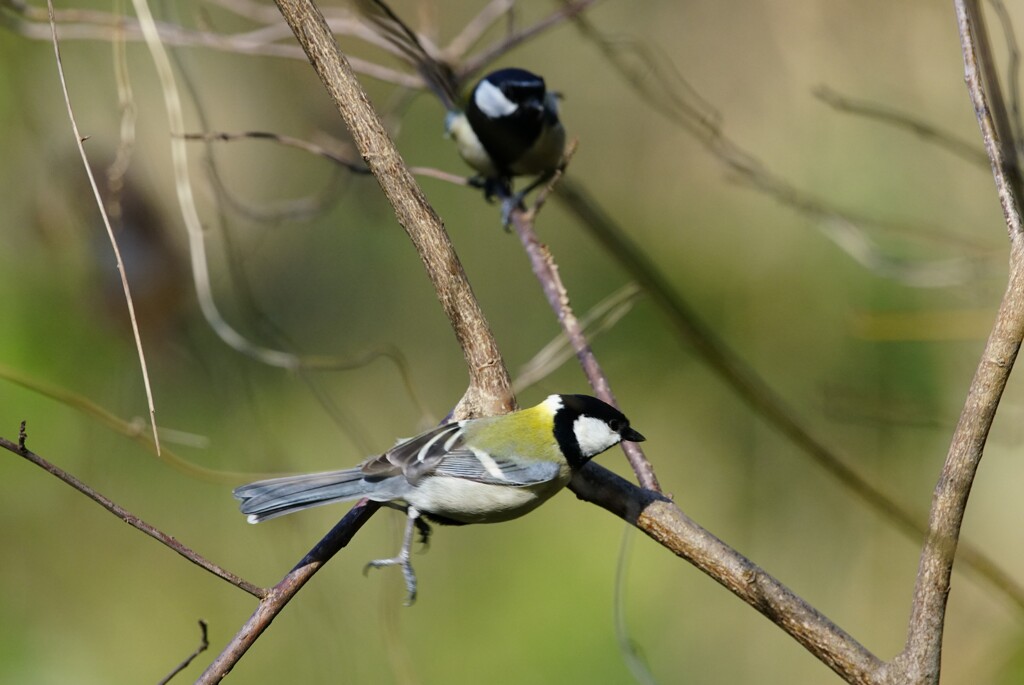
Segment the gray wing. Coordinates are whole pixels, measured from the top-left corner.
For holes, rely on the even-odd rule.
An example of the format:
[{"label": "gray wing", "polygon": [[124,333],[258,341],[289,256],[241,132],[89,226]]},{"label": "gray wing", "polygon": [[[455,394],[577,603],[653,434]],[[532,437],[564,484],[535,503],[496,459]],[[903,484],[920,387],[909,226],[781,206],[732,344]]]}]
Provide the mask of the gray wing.
[{"label": "gray wing", "polygon": [[560,468],[557,463],[526,459],[522,460],[506,457],[494,457],[464,445],[465,421],[443,425],[398,444],[384,454],[365,462],[360,468],[367,477],[382,478],[403,475],[414,486],[426,475],[439,475],[457,477],[483,483],[526,486],[554,480],[559,474]]},{"label": "gray wing", "polygon": [[448,453],[445,457],[434,469],[433,474],[439,476],[452,476],[482,483],[504,485],[516,487],[528,486],[551,481],[557,478],[560,472],[559,463],[535,460],[515,460],[507,458],[495,458],[479,451],[468,449],[461,449]]}]

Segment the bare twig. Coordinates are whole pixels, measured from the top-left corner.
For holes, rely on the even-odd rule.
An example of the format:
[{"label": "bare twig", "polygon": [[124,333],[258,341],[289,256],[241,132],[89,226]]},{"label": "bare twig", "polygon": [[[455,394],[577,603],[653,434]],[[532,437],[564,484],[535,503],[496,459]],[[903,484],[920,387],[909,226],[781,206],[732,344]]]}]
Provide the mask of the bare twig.
[{"label": "bare twig", "polygon": [[122,256],[87,156],[83,144],[83,139],[78,128],[64,74],[54,18],[52,0],[47,0],[52,40],[60,82],[69,118],[79,152],[114,253],[126,302],[142,374],[147,400],[155,447],[158,455],[161,451],[156,423],[154,400],[134,306]]},{"label": "bare twig", "polygon": [[[632,309],[634,305],[644,294],[635,283],[630,282],[604,299],[588,311],[581,321],[582,332],[591,340],[611,328]],[[514,388],[518,394],[552,373],[574,355],[571,342],[564,330],[534,355],[520,370],[514,381]]]},{"label": "bare twig", "polygon": [[911,132],[926,141],[930,142],[975,165],[988,168],[989,162],[985,152],[976,143],[962,139],[947,131],[942,131],[937,127],[920,120],[909,114],[869,102],[853,100],[824,85],[820,85],[812,90],[812,94],[823,102],[836,110],[876,120]]},{"label": "bare twig", "polygon": [[[185,133],[182,137],[186,140],[221,141],[225,142],[249,139],[273,141],[282,145],[299,149],[324,158],[353,173],[363,175],[371,174],[370,168],[363,163],[318,144],[286,135],[261,131],[242,132]],[[443,171],[432,167],[410,166],[408,171],[416,176],[429,177],[456,185],[469,186],[469,180],[466,176]]]},{"label": "bare twig", "polygon": [[[188,29],[173,23],[154,22],[161,41],[168,45],[187,47],[201,47],[234,54],[255,55],[306,60],[305,53],[295,44],[281,44],[273,42],[290,33],[283,23],[261,27],[256,30],[234,34],[222,34]],[[144,32],[138,20],[113,13],[88,10],[60,10],[55,12],[61,40],[88,40],[113,41],[120,35],[127,41],[137,42],[145,40]],[[0,0],[0,24],[30,39],[49,40],[50,31],[45,22],[46,16],[30,5],[12,0]],[[357,58],[351,58],[350,62],[354,70],[367,76],[407,88],[423,88],[425,84],[418,75],[408,74]],[[334,31],[340,34],[354,35],[375,44],[372,34],[366,35],[360,23],[351,19],[332,17],[329,23]]]},{"label": "bare twig", "polygon": [[505,37],[489,47],[465,59],[456,71],[463,82],[480,70],[511,50],[525,42],[546,31],[562,24],[566,19],[578,16],[597,1],[595,0],[567,0],[562,7],[532,25],[519,30],[509,32]]},{"label": "bare twig", "polygon": [[[540,241],[533,228],[533,213],[517,210],[512,212],[512,223],[530,260],[533,271],[541,285],[544,295],[569,339],[586,376],[596,395],[613,406],[618,406],[608,381],[582,330],[581,326],[572,309],[567,292],[561,280],[556,263],[547,246]],[[660,493],[660,486],[652,466],[637,443],[623,442],[621,446],[642,487]]]},{"label": "bare twig", "polygon": [[208,634],[208,627],[206,621],[199,619],[198,623],[201,631],[201,636],[200,643],[197,648],[157,684],[160,685],[165,685],[176,675],[188,667],[195,658],[209,647]]},{"label": "bare twig", "polygon": [[1024,124],[1022,120],[1021,97],[1020,93],[1021,51],[1013,27],[1013,23],[1005,4],[1002,0],[988,0],[996,15],[1003,32],[1005,45],[1009,56],[1005,81],[1009,90],[1009,114],[1012,124],[1013,136],[1018,148],[1018,152],[1024,152],[1020,149],[1024,141]]},{"label": "bare twig", "polygon": [[514,5],[514,0],[490,0],[478,14],[466,24],[457,36],[451,40],[442,52],[442,58],[449,63],[457,63],[471,47],[476,44],[488,29],[504,15],[511,11]]},{"label": "bare twig", "polygon": [[1004,101],[980,9],[974,0],[956,0],[957,16],[965,64],[965,78],[995,179],[997,191],[1011,241],[1018,241],[1024,228],[1021,210],[1022,181],[1013,136],[1013,129]]},{"label": "bare twig", "polygon": [[0,447],[20,456],[50,473],[91,499],[116,517],[168,547],[180,555],[198,566],[250,594],[260,599],[267,594],[267,590],[257,586],[209,561],[174,538],[154,527],[115,503],[73,476],[24,447],[24,421],[18,445],[4,438],[0,438]]},{"label": "bare twig", "polygon": [[[585,14],[573,14],[573,23],[585,38],[593,42],[607,62],[643,100],[693,137],[737,181],[791,208],[813,221],[815,228],[858,263],[875,274],[914,287],[926,288],[945,287],[970,281],[989,271],[984,268],[988,261],[958,255],[953,258],[921,261],[894,256],[879,246],[865,229],[870,226],[934,241],[953,242],[962,249],[964,240],[943,233],[926,231],[879,220],[837,207],[826,199],[815,196],[797,187],[772,170],[753,154],[728,137],[723,129],[721,115],[678,72],[672,64],[646,42],[629,39],[608,39],[597,29]],[[972,252],[979,252],[977,245],[972,245]]]},{"label": "bare twig", "polygon": [[[134,420],[126,420],[114,414],[86,397],[62,387],[45,382],[0,364],[0,378],[63,404],[84,414],[107,428],[140,444],[155,453],[155,447],[150,433],[145,430],[146,425],[139,416]],[[240,474],[210,469],[191,463],[165,447],[159,453],[158,458],[181,472],[206,481],[224,483],[237,482],[244,477],[252,477],[252,473]],[[164,435],[165,441],[177,431],[160,428]]]}]

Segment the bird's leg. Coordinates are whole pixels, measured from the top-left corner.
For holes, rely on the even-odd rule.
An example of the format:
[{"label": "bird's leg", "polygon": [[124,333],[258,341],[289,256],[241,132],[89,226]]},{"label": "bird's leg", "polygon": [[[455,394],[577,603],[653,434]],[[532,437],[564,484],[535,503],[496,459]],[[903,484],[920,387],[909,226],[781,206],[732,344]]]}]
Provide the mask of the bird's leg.
[{"label": "bird's leg", "polygon": [[429,523],[421,516],[415,519],[415,526],[420,535],[420,543],[426,547],[429,547],[429,539],[432,533],[432,529]]},{"label": "bird's leg", "polygon": [[369,568],[379,568],[396,565],[401,567],[406,584],[408,595],[406,606],[410,606],[415,602],[417,591],[417,580],[411,563],[410,552],[414,530],[418,529],[422,530],[418,522],[420,513],[415,507],[408,506],[406,528],[404,533],[402,546],[397,556],[387,559],[370,561],[363,570],[365,574]]},{"label": "bird's leg", "polygon": [[511,222],[511,215],[514,210],[518,208],[525,208],[524,199],[531,192],[537,188],[547,183],[554,177],[558,170],[543,173],[522,190],[516,193],[512,194],[510,189],[509,195],[502,197],[502,216],[503,226],[507,231]]},{"label": "bird's leg", "polygon": [[561,166],[559,169],[545,172],[539,176],[525,188],[515,195],[518,204],[522,204],[524,197],[537,188],[542,186],[550,181],[561,170]]}]

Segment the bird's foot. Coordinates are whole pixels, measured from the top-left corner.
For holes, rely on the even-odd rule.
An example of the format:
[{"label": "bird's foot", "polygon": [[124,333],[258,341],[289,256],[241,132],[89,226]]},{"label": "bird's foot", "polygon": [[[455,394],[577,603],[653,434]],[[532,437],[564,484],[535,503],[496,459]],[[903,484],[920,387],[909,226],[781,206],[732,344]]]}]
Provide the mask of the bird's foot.
[{"label": "bird's foot", "polygon": [[425,542],[429,534],[430,529],[427,523],[420,521],[420,512],[410,505],[407,510],[407,523],[402,546],[398,554],[393,558],[370,561],[364,568],[364,575],[372,568],[382,568],[388,566],[399,566],[402,570],[408,594],[405,605],[410,606],[414,603],[417,595],[417,581],[410,557],[410,551],[414,529],[419,531]]}]

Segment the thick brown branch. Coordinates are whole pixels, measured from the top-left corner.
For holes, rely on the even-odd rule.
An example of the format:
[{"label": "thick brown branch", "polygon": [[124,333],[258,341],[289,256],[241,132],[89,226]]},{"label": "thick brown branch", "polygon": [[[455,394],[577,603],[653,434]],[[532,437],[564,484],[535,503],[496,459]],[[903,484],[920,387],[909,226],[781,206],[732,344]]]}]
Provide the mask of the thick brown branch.
[{"label": "thick brown branch", "polygon": [[871,684],[878,683],[882,662],[850,636],[762,569],[717,538],[688,517],[669,499],[657,493],[639,488],[595,463],[590,463],[575,476],[570,487],[577,496],[604,508],[635,526],[657,542],[704,572],[783,629],[814,655],[850,683]]},{"label": "thick brown branch", "polygon": [[371,104],[337,45],[320,11],[311,0],[277,0],[278,7],[295,34],[350,130],[362,157],[377,179],[421,258],[463,351],[470,376],[470,387],[455,410],[458,417],[504,413],[514,406],[510,378],[490,330],[443,225],[405,165]]},{"label": "thick brown branch", "polygon": [[1000,400],[1024,337],[1024,237],[1021,230],[1020,171],[1017,165],[1008,114],[999,91],[994,63],[978,4],[970,0],[956,0],[955,5],[965,67],[965,78],[991,165],[1011,242],[1009,281],[996,319],[973,379],[938,482],[933,495],[928,534],[921,555],[905,649],[893,662],[893,683],[938,683],[940,673],[943,630],[953,564],[969,495]]}]

